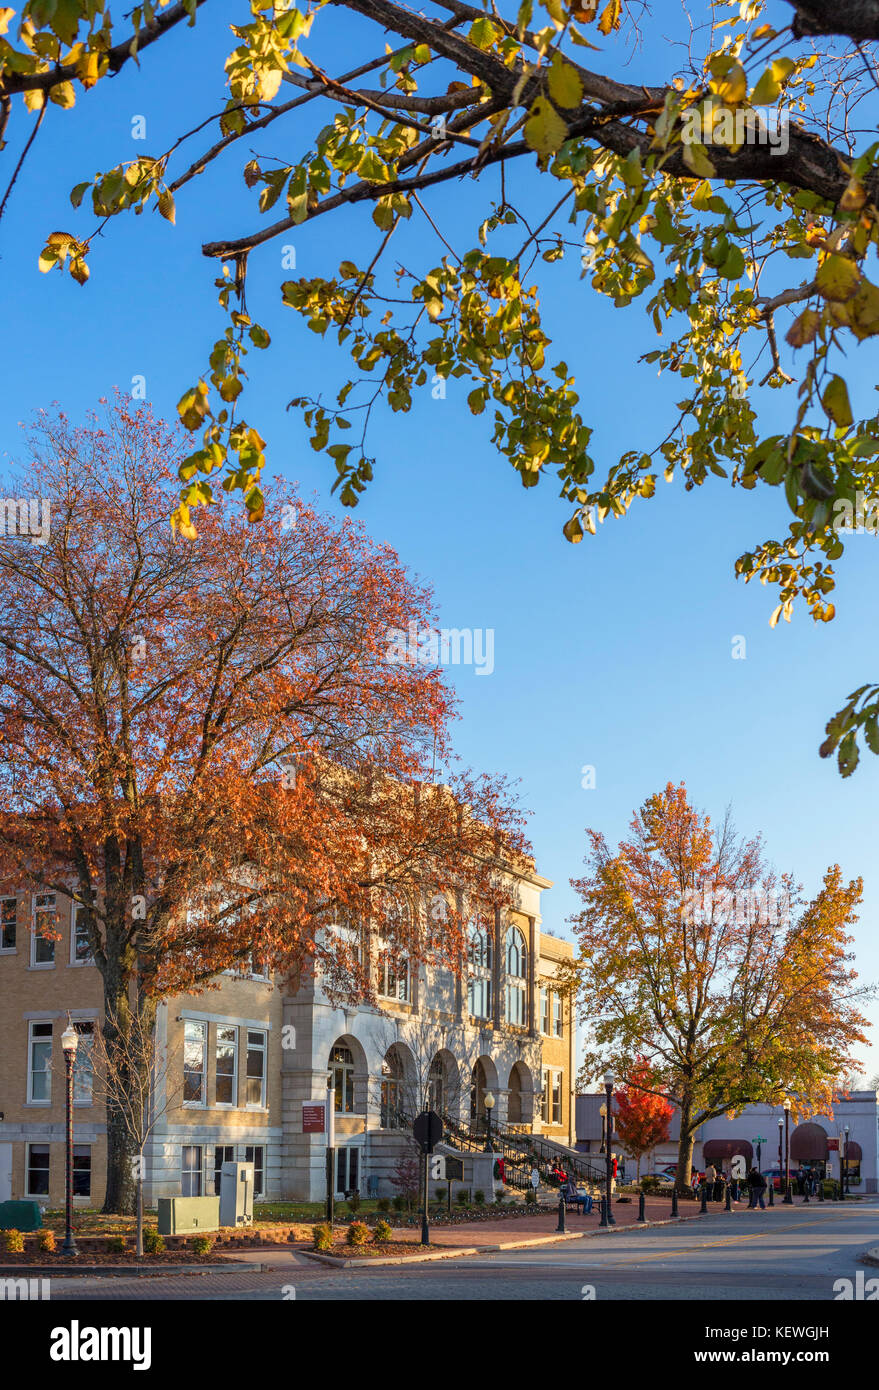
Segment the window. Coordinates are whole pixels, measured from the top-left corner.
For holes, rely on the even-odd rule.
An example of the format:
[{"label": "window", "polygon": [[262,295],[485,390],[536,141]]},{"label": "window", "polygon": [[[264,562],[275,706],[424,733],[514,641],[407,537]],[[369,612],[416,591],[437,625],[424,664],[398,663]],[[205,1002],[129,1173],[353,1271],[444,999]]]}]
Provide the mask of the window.
[{"label": "window", "polygon": [[[89,909],[84,905],[74,901],[72,905],[71,946],[71,965],[93,965],[94,961],[89,940],[88,925]],[[96,890],[91,890],[92,904],[98,899]]]},{"label": "window", "polygon": [[51,1067],[53,1026],[51,1022],[31,1022],[29,1026],[28,1099],[29,1103],[42,1104],[51,1104]]},{"label": "window", "polygon": [[244,1161],[254,1163],[254,1184],[253,1195],[255,1199],[263,1197],[265,1190],[265,1147],[261,1145],[246,1145]]},{"label": "window", "polygon": [[553,995],[553,1032],[556,1037],[563,1037],[563,1020],[562,997],[557,991]]},{"label": "window", "polygon": [[16,947],[17,923],[17,898],[13,896],[0,898],[0,951],[13,951]]},{"label": "window", "polygon": [[527,977],[527,951],[523,935],[518,928],[511,926],[506,934],[505,943],[506,966],[505,1021],[515,1026],[524,1027],[527,1021],[526,991]]},{"label": "window", "polygon": [[234,1145],[216,1145],[214,1152],[214,1195],[221,1196],[221,1170],[224,1162],[235,1162],[235,1150]]},{"label": "window", "polygon": [[198,1197],[202,1195],[202,1145],[190,1145],[182,1147],[182,1185],[181,1192],[183,1197]]},{"label": "window", "polygon": [[545,987],[541,987],[540,992],[540,1003],[541,1031],[543,1035],[549,1035],[550,1031],[550,1001],[551,991]]},{"label": "window", "polygon": [[73,1075],[73,1103],[92,1105],[93,1077],[94,1073],[92,1052],[94,1041],[94,1023],[90,1021],[73,1023],[78,1037],[78,1042]]},{"label": "window", "polygon": [[[205,1085],[207,1026],[202,1022],[187,1020],[184,1023],[184,1043],[183,1066],[184,1075],[183,1096],[183,1106],[204,1106],[206,1102]],[[188,1193],[182,1195],[201,1195]]]},{"label": "window", "polygon": [[562,1121],[562,1075],[561,1071],[555,1071],[552,1077],[551,1104],[551,1122],[555,1125],[561,1125]]},{"label": "window", "polygon": [[445,1082],[443,1060],[438,1056],[433,1059],[429,1070],[428,1083],[428,1108],[441,1116],[445,1113]]},{"label": "window", "polygon": [[386,949],[380,954],[378,970],[378,992],[380,996],[408,1003],[410,992],[410,969],[408,959],[395,954],[391,949]]},{"label": "window", "polygon": [[216,1032],[216,1106],[231,1107],[237,1105],[237,1041],[238,1031],[235,1026],[218,1025]]},{"label": "window", "polygon": [[380,1128],[396,1129],[405,1127],[406,1122],[402,1110],[403,1066],[398,1053],[393,1046],[387,1053],[383,1061],[380,1096]]},{"label": "window", "polygon": [[469,932],[469,961],[468,1006],[471,1016],[485,1019],[492,1017],[492,942],[489,932],[474,923]]},{"label": "window", "polygon": [[91,1194],[91,1145],[74,1145],[72,1155],[72,1184],[74,1197],[89,1198]]},{"label": "window", "polygon": [[345,1146],[337,1149],[336,1158],[336,1191],[342,1193],[347,1193],[358,1188],[359,1163],[359,1148],[354,1146]]},{"label": "window", "polygon": [[55,967],[55,938],[46,934],[56,931],[56,895],[52,893],[41,893],[34,896],[34,918],[32,938],[31,963],[32,967]]},{"label": "window", "polygon": [[551,1101],[550,1097],[551,1083],[551,1074],[549,1070],[545,1068],[542,1071],[542,1088],[540,1114],[541,1120],[545,1123],[549,1123],[550,1119],[550,1109]]},{"label": "window", "polygon": [[246,1080],[246,1108],[266,1108],[266,1059],[267,1035],[264,1031],[248,1030],[247,1035]]},{"label": "window", "polygon": [[352,1051],[344,1045],[335,1045],[330,1054],[330,1067],[334,1096],[334,1111],[338,1113],[352,1113],[354,1109],[354,1061]]},{"label": "window", "polygon": [[30,1197],[49,1196],[50,1152],[49,1145],[39,1144],[28,1144],[27,1149],[27,1172],[26,1176],[27,1192]]}]

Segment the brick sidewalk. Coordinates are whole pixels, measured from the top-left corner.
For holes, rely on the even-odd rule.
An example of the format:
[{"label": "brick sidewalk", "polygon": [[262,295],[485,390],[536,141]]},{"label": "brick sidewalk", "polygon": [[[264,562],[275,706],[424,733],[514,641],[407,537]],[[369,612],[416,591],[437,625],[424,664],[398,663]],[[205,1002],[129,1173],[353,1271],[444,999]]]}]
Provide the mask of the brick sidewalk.
[{"label": "brick sidewalk", "polygon": [[[525,1217],[468,1222],[449,1226],[437,1224],[431,1226],[431,1242],[437,1246],[478,1246],[551,1236],[557,1232],[557,1208],[543,1207],[539,1213]],[[590,1215],[570,1211],[566,1213],[566,1230],[572,1234],[585,1234],[599,1229],[600,1214],[597,1202]],[[652,1223],[671,1220],[671,1198],[648,1198],[645,1203],[646,1221]],[[613,1213],[617,1228],[638,1225],[638,1198],[629,1203],[613,1203]],[[420,1226],[394,1227],[393,1240],[420,1243]],[[693,1218],[699,1215],[699,1201],[680,1201],[679,1218]],[[708,1202],[708,1213],[716,1214],[724,1211],[724,1203]],[[731,1214],[747,1209],[747,1201],[733,1205]]]}]

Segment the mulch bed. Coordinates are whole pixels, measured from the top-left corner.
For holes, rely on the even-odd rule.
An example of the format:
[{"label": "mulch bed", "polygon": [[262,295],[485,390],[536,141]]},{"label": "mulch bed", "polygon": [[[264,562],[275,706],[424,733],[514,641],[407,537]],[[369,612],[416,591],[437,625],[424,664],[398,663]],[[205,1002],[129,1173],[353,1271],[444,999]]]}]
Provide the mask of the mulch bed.
[{"label": "mulch bed", "polygon": [[317,1254],[346,1259],[362,1259],[396,1257],[410,1257],[414,1255],[421,1255],[434,1251],[438,1253],[447,1251],[459,1253],[458,1247],[432,1244],[428,1247],[424,1247],[420,1243],[412,1241],[390,1241],[384,1244],[371,1244],[363,1246],[350,1246],[345,1243],[335,1243],[332,1249],[312,1252]]},{"label": "mulch bed", "polygon": [[165,1265],[210,1265],[225,1263],[233,1267],[237,1263],[213,1251],[202,1256],[189,1251],[167,1251],[163,1254],[149,1255],[138,1258],[133,1252],[103,1253],[81,1252],[79,1256],[72,1257],[41,1251],[35,1248],[22,1254],[16,1254],[0,1251],[0,1267],[15,1266],[25,1268],[29,1266],[57,1266],[59,1274],[76,1271],[78,1265],[135,1266],[149,1267]]}]

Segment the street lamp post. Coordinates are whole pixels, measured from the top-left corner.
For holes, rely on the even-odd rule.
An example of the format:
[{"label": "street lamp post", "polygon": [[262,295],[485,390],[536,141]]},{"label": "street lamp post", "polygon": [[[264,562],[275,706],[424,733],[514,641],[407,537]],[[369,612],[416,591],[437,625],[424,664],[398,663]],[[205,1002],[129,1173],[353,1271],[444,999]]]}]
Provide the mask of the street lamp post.
[{"label": "street lamp post", "polygon": [[842,1197],[845,1198],[849,1193],[848,1153],[849,1141],[849,1125],[844,1125],[844,1155],[842,1185]]},{"label": "street lamp post", "polygon": [[785,1146],[785,1192],[783,1203],[787,1205],[793,1205],[790,1180],[790,1143],[789,1126],[791,1106],[790,1098],[786,1098],[783,1104],[784,1112]]},{"label": "street lamp post", "polygon": [[487,1091],[484,1096],[483,1102],[486,1113],[487,1133],[485,1152],[489,1153],[494,1152],[491,1137],[491,1119],[492,1113],[495,1103],[495,1098],[492,1092]]},{"label": "street lamp post", "polygon": [[603,1224],[609,1227],[616,1224],[612,1209],[612,1181],[613,1183],[611,1145],[613,1130],[612,1092],[615,1079],[613,1072],[609,1071],[604,1075],[604,1081],[606,1100],[606,1123],[605,1162],[606,1166],[605,1187],[606,1187],[604,1220]]},{"label": "street lamp post", "polygon": [[74,1237],[72,1224],[73,1202],[73,1099],[74,1069],[78,1043],[78,1035],[68,1016],[68,1024],[61,1036],[61,1045],[66,1067],[66,1172],[65,1177],[66,1221],[65,1238],[60,1252],[66,1256],[77,1256],[79,1252]]},{"label": "street lamp post", "polygon": [[326,1124],[326,1184],[327,1188],[326,1199],[326,1220],[332,1229],[334,1221],[335,1183],[335,1073],[331,1070],[327,1073]]},{"label": "street lamp post", "polygon": [[779,1186],[781,1183],[783,1168],[783,1137],[784,1121],[781,1115],[778,1119],[778,1158],[779,1180]]}]

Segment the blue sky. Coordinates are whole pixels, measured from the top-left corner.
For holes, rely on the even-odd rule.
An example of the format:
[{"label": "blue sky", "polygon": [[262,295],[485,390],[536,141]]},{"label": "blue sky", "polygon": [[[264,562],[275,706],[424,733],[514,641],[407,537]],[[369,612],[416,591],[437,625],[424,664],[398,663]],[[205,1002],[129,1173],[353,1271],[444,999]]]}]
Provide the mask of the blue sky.
[{"label": "blue sky", "polygon": [[[771,632],[772,592],[734,579],[733,562],[744,549],[787,528],[787,510],[776,490],[732,491],[719,479],[690,494],[661,483],[655,498],[574,548],[560,536],[567,513],[550,478],[528,492],[491,446],[489,415],[474,420],[466,407],[467,384],[450,382],[444,401],[425,388],[409,416],[377,415],[369,444],[377,474],[357,512],[371,532],[393,544],[412,571],[433,584],[443,625],[494,630],[494,672],[450,669],[462,706],[455,742],[465,763],[518,778],[539,868],[557,885],[544,897],[544,926],[564,936],[576,901],[567,881],[580,872],[586,825],[600,828],[613,843],[624,834],[633,809],[668,780],[685,780],[694,802],[718,817],[730,802],[741,832],[764,834],[769,859],[814,891],[830,862],[866,880],[855,951],[862,978],[879,979],[875,813],[879,760],[868,754],[848,782],[816,755],[826,720],[853,688],[876,676],[875,537],[854,537],[839,568],[836,621],[816,627],[803,612]],[[73,185],[137,153],[157,153],[222,101],[221,60],[232,44],[220,18],[235,13],[229,4],[197,25],[211,54],[193,79],[185,68],[194,35],[180,30],[165,49],[172,68],[161,90],[148,82],[154,60],[78,97],[75,112],[50,111],[2,225],[4,388],[0,402],[0,457],[21,454],[19,422],[53,399],[78,418],[115,384],[124,390],[141,374],[154,407],[170,418],[183,389],[194,382],[224,324],[211,287],[217,266],[200,256],[200,242],[251,231],[260,221],[235,154],[181,192],[175,229],[153,215],[118,220],[94,246],[88,286],[36,271],[37,254],[49,230],[90,231],[91,212],[72,213],[66,196]],[[657,342],[638,305],[620,313],[595,298],[574,254],[542,274],[544,322],[575,374],[599,469],[628,447],[652,447],[668,430],[680,389],[635,361]],[[311,450],[299,419],[283,407],[291,395],[331,391],[346,365],[332,345],[317,339],[279,302],[280,246],[271,245],[250,257],[248,307],[274,334],[270,352],[254,355],[244,411],[267,438],[269,470],[295,480],[327,509],[342,510],[329,493],[331,465]],[[367,264],[381,236],[363,211],[328,217],[296,231],[297,275],[332,273],[342,257]],[[466,250],[498,184],[478,189],[447,186],[424,200],[453,247]],[[293,160],[328,114],[310,106],[286,129],[279,125],[254,148]],[[414,220],[394,242],[394,257],[424,266],[437,263],[444,250],[426,223]],[[523,166],[508,184],[538,222],[557,196]],[[855,408],[870,409],[875,349],[867,344],[850,355]],[[360,23],[347,15],[331,41],[359,56]],[[774,397],[762,403],[780,428],[792,406]],[[147,141],[131,141],[131,119],[146,116]],[[628,71],[656,80],[648,53]],[[746,638],[746,660],[731,659],[734,637]],[[581,787],[581,769],[595,766],[596,788]],[[865,1070],[879,1071],[879,1047],[864,1055]],[[312,50],[326,56],[329,35]]]}]

